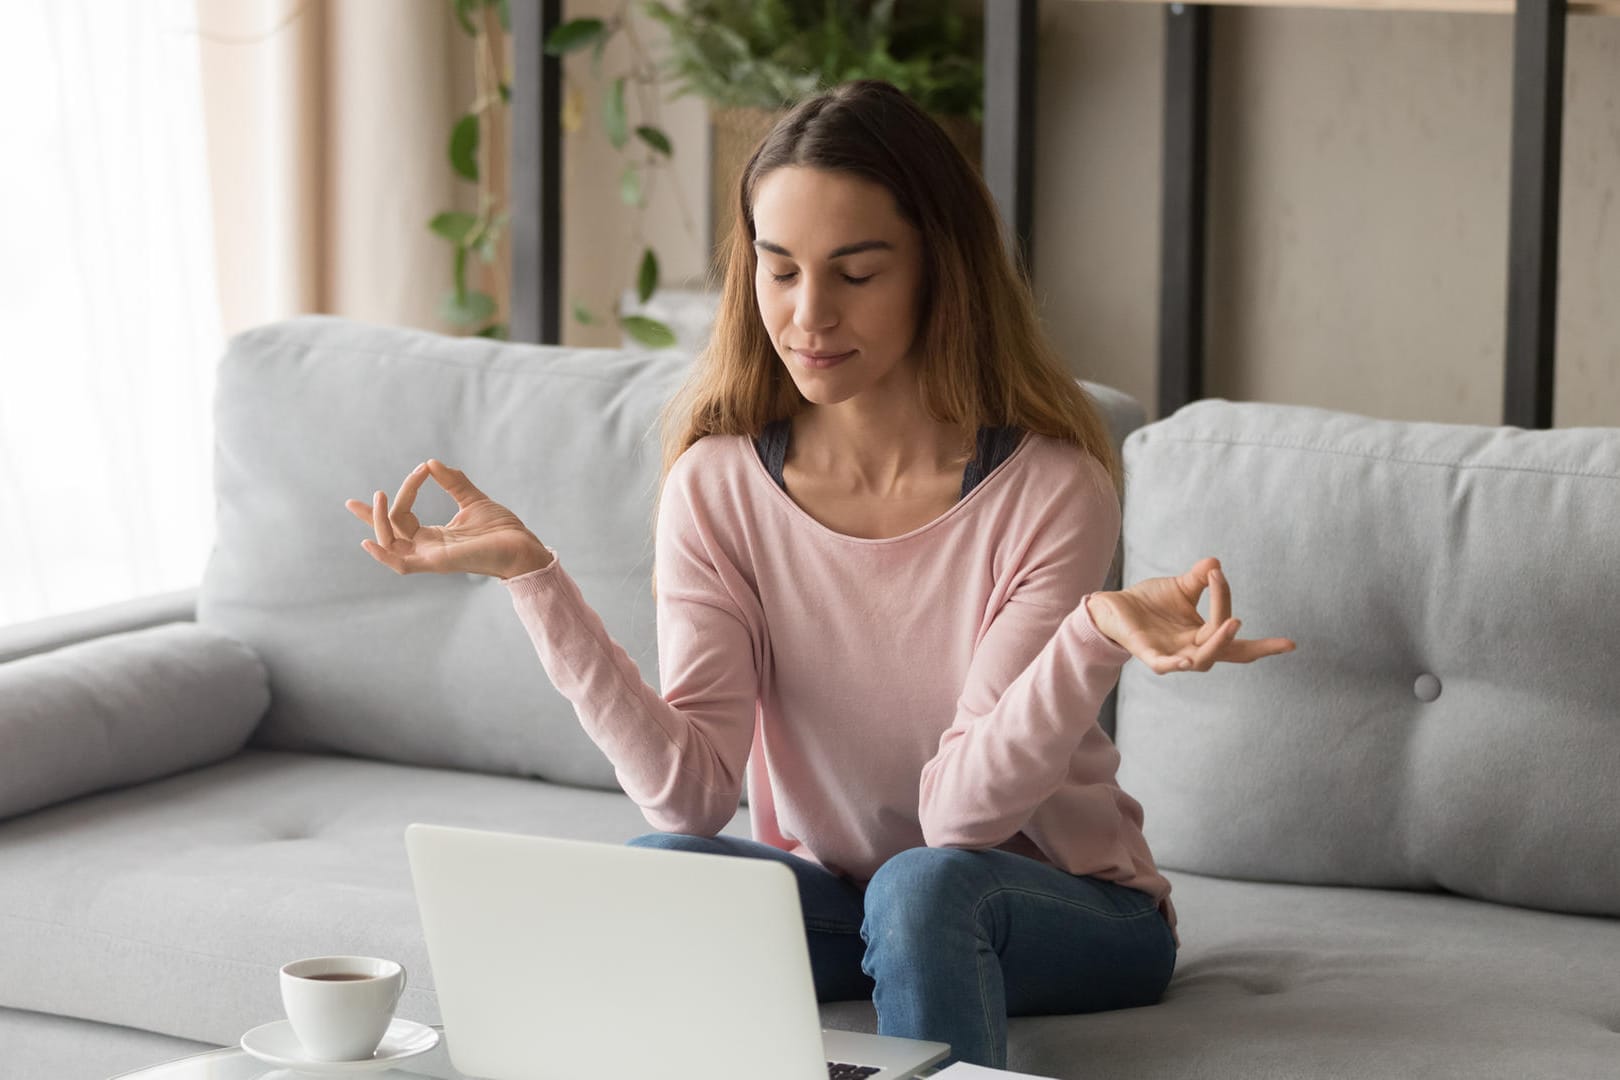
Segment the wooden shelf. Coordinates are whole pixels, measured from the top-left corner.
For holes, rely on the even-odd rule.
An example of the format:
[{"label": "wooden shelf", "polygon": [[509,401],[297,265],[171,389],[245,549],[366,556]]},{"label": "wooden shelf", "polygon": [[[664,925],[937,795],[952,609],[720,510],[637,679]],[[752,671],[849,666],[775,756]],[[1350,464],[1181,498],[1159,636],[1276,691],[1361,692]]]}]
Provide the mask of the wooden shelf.
[{"label": "wooden shelf", "polygon": [[[1512,15],[1515,9],[1514,0],[1202,0],[1213,6],[1240,6],[1453,13]],[[1599,15],[1620,16],[1620,0],[1569,0],[1567,7],[1570,15]],[[1171,0],[1082,0],[1082,2],[1137,3],[1163,6]]]}]

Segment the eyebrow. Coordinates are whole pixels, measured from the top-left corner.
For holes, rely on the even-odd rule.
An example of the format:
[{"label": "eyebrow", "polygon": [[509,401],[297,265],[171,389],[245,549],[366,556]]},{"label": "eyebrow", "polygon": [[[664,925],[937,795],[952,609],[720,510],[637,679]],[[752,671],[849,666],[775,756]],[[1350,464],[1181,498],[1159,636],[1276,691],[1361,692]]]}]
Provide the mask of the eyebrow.
[{"label": "eyebrow", "polygon": [[[845,245],[833,250],[828,256],[828,261],[848,255],[856,254],[870,250],[894,250],[894,246],[887,241],[873,239]],[[785,248],[768,240],[756,239],[753,246],[782,256],[792,258],[792,253]]]}]

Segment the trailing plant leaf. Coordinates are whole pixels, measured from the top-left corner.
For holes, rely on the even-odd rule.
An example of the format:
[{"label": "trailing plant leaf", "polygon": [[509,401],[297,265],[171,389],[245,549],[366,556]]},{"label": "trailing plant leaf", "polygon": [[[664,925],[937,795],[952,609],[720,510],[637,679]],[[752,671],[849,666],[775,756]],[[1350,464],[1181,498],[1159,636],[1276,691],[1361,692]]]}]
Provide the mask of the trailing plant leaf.
[{"label": "trailing plant leaf", "polygon": [[676,342],[675,334],[667,325],[657,320],[637,315],[627,315],[619,319],[621,327],[632,337],[639,342],[653,348],[672,347]]},{"label": "trailing plant leaf", "polygon": [[478,178],[477,153],[479,142],[479,127],[477,115],[469,113],[463,116],[456,124],[452,132],[449,148],[449,157],[453,168],[457,174],[465,179],[476,182]]},{"label": "trailing plant leaf", "polygon": [[658,128],[643,125],[636,128],[636,133],[646,144],[667,157],[672,156],[673,151],[671,143],[667,135]]},{"label": "trailing plant leaf", "polygon": [[640,172],[636,165],[632,164],[627,166],[621,177],[620,190],[621,201],[626,205],[633,207],[640,205],[642,196],[642,190]]},{"label": "trailing plant leaf", "polygon": [[659,280],[659,265],[655,253],[651,248],[647,248],[644,252],[638,275],[638,298],[640,303],[645,304],[652,294],[657,288]]},{"label": "trailing plant leaf", "polygon": [[576,300],[572,305],[572,313],[575,320],[582,324],[589,325],[594,323],[595,319],[591,312],[580,302]]},{"label": "trailing plant leaf", "polygon": [[613,82],[605,96],[603,116],[604,128],[610,142],[615,149],[622,148],[628,138],[628,123],[625,102],[625,87],[626,79],[621,77]]},{"label": "trailing plant leaf", "polygon": [[441,306],[441,314],[446,321],[458,326],[476,326],[487,322],[496,311],[496,301],[487,293],[480,291],[469,291],[464,298],[459,298],[453,293],[446,295]]},{"label": "trailing plant leaf", "polygon": [[457,245],[465,245],[466,241],[478,224],[477,216],[469,213],[457,211],[440,212],[432,218],[429,225],[431,231]]},{"label": "trailing plant leaf", "polygon": [[608,32],[604,20],[593,18],[579,18],[562,23],[555,27],[547,37],[544,48],[546,55],[560,56],[598,42]]}]

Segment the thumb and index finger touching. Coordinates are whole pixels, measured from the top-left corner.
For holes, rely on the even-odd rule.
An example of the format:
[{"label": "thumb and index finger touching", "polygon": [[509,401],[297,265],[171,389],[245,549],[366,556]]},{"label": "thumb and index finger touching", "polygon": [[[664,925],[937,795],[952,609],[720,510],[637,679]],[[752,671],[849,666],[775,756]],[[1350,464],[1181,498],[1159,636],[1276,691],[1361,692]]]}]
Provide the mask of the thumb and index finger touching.
[{"label": "thumb and index finger touching", "polygon": [[[423,484],[430,476],[462,507],[486,497],[483,492],[470,482],[462,471],[450,468],[437,459],[430,458],[416,467],[403,481],[394,498],[391,513],[403,513],[411,511],[415,499]],[[373,510],[385,497],[382,491],[373,494],[372,507],[363,512],[358,508],[366,505],[358,500],[349,500],[350,509],[367,521],[371,519]]]},{"label": "thumb and index finger touching", "polygon": [[[458,470],[450,468],[437,459],[431,458],[415,467],[401,484],[390,508],[385,491],[374,492],[370,506],[356,499],[347,500],[345,505],[356,517],[374,526],[377,540],[363,540],[362,546],[382,561],[398,570],[410,571],[423,568],[423,559],[409,552],[396,551],[397,529],[408,527],[414,516],[411,511],[418,492],[430,476],[463,508],[487,497]],[[412,529],[404,538],[408,542],[416,530]]]},{"label": "thumb and index finger touching", "polygon": [[1242,621],[1232,619],[1232,605],[1230,585],[1217,557],[1205,557],[1180,577],[1180,584],[1195,605],[1206,588],[1210,594],[1210,613],[1200,634],[1201,641],[1207,642],[1209,638],[1221,634],[1229,621],[1235,624],[1223,649],[1223,658],[1243,663],[1274,654],[1294,651],[1297,646],[1291,639],[1279,637],[1243,640],[1237,639],[1236,632]]},{"label": "thumb and index finger touching", "polygon": [[470,503],[484,499],[484,493],[471,483],[463,472],[449,467],[437,459],[431,458],[417,466],[406,478],[396,495],[395,506],[399,511],[409,511],[421,486],[430,476],[463,508]]}]

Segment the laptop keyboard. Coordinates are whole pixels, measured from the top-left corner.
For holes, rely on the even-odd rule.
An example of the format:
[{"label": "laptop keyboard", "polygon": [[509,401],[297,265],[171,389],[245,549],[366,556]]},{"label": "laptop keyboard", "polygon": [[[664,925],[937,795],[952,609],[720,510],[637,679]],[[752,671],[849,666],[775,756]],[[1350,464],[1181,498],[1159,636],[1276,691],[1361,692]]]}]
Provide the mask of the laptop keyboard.
[{"label": "laptop keyboard", "polygon": [[829,1080],[862,1080],[875,1074],[880,1071],[879,1067],[866,1066],[831,1061],[827,1062],[829,1072]]}]

